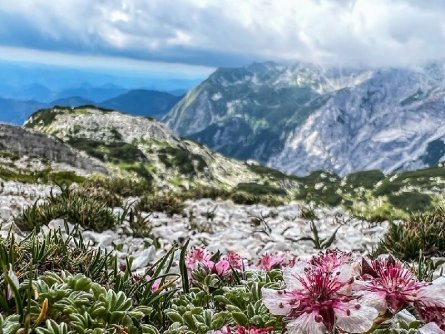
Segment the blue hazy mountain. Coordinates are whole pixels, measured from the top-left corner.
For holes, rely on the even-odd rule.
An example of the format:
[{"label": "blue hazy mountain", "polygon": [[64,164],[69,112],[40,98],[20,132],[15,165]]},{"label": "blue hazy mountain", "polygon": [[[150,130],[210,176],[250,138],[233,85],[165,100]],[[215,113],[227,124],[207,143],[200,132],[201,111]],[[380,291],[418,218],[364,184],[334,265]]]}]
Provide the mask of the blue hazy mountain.
[{"label": "blue hazy mountain", "polygon": [[[74,96],[58,98],[49,102],[44,102],[33,100],[20,100],[8,98],[0,98],[0,122],[5,122],[20,125],[33,113],[39,109],[50,108],[55,106],[72,107],[77,107],[85,105],[93,105],[104,108],[117,110],[126,113],[134,115],[147,116],[160,119],[182,98],[169,93],[149,90],[138,89],[134,90],[126,91],[122,94],[101,102],[94,100],[84,96]],[[111,92],[111,89],[107,91],[101,89],[94,96],[98,97],[102,94]],[[81,93],[83,91],[72,90],[72,93]],[[84,90],[83,92],[88,92],[88,90]]]},{"label": "blue hazy mountain", "polygon": [[163,116],[182,98],[169,93],[150,90],[139,89],[137,90],[132,90],[116,97],[100,103],[99,106],[110,109],[118,110],[130,114],[148,116],[159,119]]}]

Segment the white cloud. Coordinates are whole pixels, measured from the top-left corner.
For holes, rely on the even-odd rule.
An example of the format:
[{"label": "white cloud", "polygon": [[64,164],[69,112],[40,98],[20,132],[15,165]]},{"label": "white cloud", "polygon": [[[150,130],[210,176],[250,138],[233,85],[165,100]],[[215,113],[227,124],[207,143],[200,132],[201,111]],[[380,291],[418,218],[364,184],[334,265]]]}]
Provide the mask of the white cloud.
[{"label": "white cloud", "polygon": [[[222,66],[226,62],[253,60],[282,60],[348,64],[383,65],[407,65],[442,59],[445,54],[445,1],[386,0],[185,0],[68,0],[51,2],[46,0],[16,0],[0,2],[0,43],[27,47],[102,54],[111,54],[129,57]],[[23,28],[34,38],[29,42],[20,44],[14,37],[15,32],[4,18],[16,17],[25,23]]]}]

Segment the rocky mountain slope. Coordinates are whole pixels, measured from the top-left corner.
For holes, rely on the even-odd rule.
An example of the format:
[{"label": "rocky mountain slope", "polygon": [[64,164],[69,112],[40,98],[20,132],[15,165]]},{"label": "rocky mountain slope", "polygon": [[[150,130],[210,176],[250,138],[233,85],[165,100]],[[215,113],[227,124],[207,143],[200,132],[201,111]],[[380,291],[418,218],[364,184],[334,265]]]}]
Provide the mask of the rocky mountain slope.
[{"label": "rocky mountain slope", "polygon": [[342,175],[361,170],[377,169],[387,172],[412,169],[436,165],[445,156],[445,127],[443,123],[445,116],[445,71],[442,63],[415,69],[405,69],[353,70],[334,68],[326,69],[315,65],[301,64],[287,66],[270,63],[262,63],[234,69],[219,69],[200,85],[188,93],[163,119],[176,133],[193,138],[224,154],[241,159],[255,159],[272,167],[297,175],[306,175],[315,170],[326,170]]},{"label": "rocky mountain slope", "polygon": [[88,175],[96,173],[105,174],[109,174],[107,169],[103,163],[86,155],[76,150],[59,140],[54,139],[37,132],[5,124],[0,124],[0,168],[2,171],[2,175],[6,174],[11,176],[12,178],[18,174],[22,177],[27,174],[46,171],[45,174],[62,171],[75,173],[79,175]]},{"label": "rocky mountain slope", "polygon": [[25,124],[26,128],[32,129],[59,139],[73,147],[105,163],[116,174],[126,175],[131,174],[143,178],[158,187],[166,189],[187,188],[196,185],[226,187],[234,187],[241,183],[266,183],[270,186],[280,187],[283,179],[282,173],[277,177],[266,169],[259,172],[256,167],[215,153],[203,146],[189,140],[183,140],[175,136],[167,126],[157,121],[142,117],[137,117],[109,110],[90,107],[80,107],[78,108],[62,108],[44,109],[32,115]]}]

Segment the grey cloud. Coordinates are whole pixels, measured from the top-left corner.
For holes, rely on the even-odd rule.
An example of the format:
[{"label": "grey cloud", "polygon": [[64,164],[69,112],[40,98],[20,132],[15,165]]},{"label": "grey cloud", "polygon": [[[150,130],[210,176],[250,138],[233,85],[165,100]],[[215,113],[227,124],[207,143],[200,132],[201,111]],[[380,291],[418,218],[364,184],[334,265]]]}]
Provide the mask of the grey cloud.
[{"label": "grey cloud", "polygon": [[69,0],[54,2],[43,0],[17,0],[0,2],[0,44],[66,52],[122,56],[131,58],[214,66],[235,66],[246,62],[263,60],[316,62],[354,65],[387,66],[416,64],[441,59],[445,53],[445,1],[433,0],[427,2],[412,0],[359,0],[353,1],[331,0],[224,0]]}]

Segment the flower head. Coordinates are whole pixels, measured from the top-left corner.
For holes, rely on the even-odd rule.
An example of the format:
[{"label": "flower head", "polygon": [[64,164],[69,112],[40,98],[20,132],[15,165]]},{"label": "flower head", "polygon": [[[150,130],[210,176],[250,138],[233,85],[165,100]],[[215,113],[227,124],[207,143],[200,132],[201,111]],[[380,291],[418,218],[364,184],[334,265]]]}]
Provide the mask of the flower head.
[{"label": "flower head", "polygon": [[199,265],[203,266],[206,268],[213,268],[214,264],[214,263],[211,259],[211,253],[205,249],[200,247],[196,247],[186,256],[185,261],[187,269],[191,271],[192,270],[196,269]]},{"label": "flower head", "polygon": [[349,265],[344,265],[332,271],[325,271],[320,267],[310,266],[305,267],[301,266],[286,269],[283,274],[287,289],[279,291],[263,288],[263,302],[272,314],[284,315],[288,321],[287,327],[290,333],[313,334],[322,334],[328,331],[332,333],[336,327],[351,333],[361,333],[369,330],[378,314],[377,310],[369,306],[361,305],[356,296],[351,294],[351,287],[353,280],[351,274],[352,270]]},{"label": "flower head", "polygon": [[265,334],[270,333],[273,329],[272,327],[264,328],[258,328],[255,326],[246,327],[242,326],[237,326],[236,331],[235,329],[235,334]]},{"label": "flower head", "polygon": [[[159,279],[155,280],[152,284],[151,289],[152,293],[154,293],[159,290],[161,281],[162,280]],[[149,275],[146,275],[145,278],[146,281],[149,281],[153,278]]]},{"label": "flower head", "polygon": [[362,291],[363,300],[376,308],[382,313],[388,310],[393,313],[396,313],[409,305],[413,306],[419,311],[425,308],[445,308],[445,280],[440,280],[430,283],[419,281],[411,270],[398,261],[391,257],[384,259],[377,259],[370,262],[364,259],[362,262],[362,281],[356,282],[356,288]]},{"label": "flower head", "polygon": [[218,275],[219,276],[223,276],[229,273],[231,269],[230,269],[231,267],[229,261],[228,262],[225,258],[221,259],[216,263],[212,269],[212,271]]},{"label": "flower head", "polygon": [[268,271],[275,269],[281,268],[283,264],[285,259],[285,255],[274,255],[266,254],[261,257],[261,258],[259,262],[259,267],[261,270]]},{"label": "flower head", "polygon": [[242,270],[243,268],[243,261],[239,254],[235,253],[237,252],[229,251],[225,257],[225,258],[229,263],[230,267],[237,270]]},{"label": "flower head", "polygon": [[344,252],[337,250],[327,250],[323,252],[316,256],[313,256],[309,262],[310,264],[323,270],[329,272],[331,272],[340,267],[350,262],[352,255],[350,252]]}]

